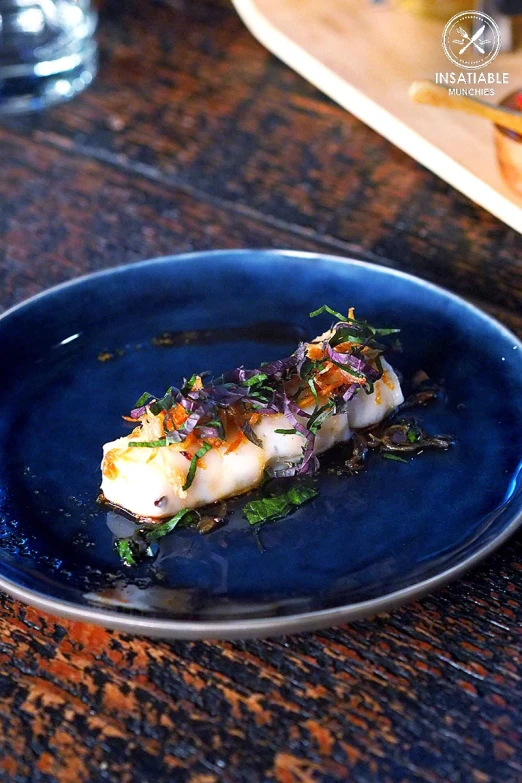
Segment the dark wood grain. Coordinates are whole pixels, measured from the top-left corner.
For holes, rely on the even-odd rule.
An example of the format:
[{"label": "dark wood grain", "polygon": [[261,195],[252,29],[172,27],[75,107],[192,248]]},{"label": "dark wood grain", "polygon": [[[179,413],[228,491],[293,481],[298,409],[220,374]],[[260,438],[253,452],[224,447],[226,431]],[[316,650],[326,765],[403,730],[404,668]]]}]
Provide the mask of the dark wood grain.
[{"label": "dark wood grain", "polygon": [[[353,254],[413,272],[448,286],[490,310],[522,336],[522,244],[520,236],[465,199],[322,96],[270,56],[248,35],[226,2],[112,3],[104,4],[101,29],[103,66],[94,86],[74,102],[39,117],[10,119],[0,130],[0,309],[53,284],[99,268],[191,249],[242,246],[279,246]],[[152,642],[46,616],[3,596],[0,605],[0,782],[75,783],[91,781],[219,783],[313,783],[391,783],[420,780],[431,783],[514,783],[522,780],[522,536],[518,536],[465,578],[426,599],[385,616],[324,632],[258,642],[214,643]]]},{"label": "dark wood grain", "polygon": [[230,8],[210,3],[180,3],[178,10],[145,2],[112,3],[107,3],[102,27],[103,63],[98,81],[74,102],[41,116],[13,121],[16,130],[43,145],[64,148],[134,173],[142,179],[158,181],[247,216],[266,225],[290,230],[298,237],[319,239],[321,243],[341,252],[351,249],[389,259],[404,268],[469,295],[471,277],[475,296],[516,310],[522,291],[522,243],[520,236],[437,178],[338,107],[269,55],[250,35]]}]

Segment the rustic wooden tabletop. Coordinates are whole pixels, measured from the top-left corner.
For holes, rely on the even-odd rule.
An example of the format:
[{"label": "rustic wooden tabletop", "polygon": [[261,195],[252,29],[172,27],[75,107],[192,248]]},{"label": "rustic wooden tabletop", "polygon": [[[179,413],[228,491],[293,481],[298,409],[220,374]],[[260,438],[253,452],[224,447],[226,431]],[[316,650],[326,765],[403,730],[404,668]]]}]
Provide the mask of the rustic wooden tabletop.
[{"label": "rustic wooden tabletop", "polygon": [[[1,211],[0,305],[3,309],[51,285],[97,269],[192,249],[231,247],[287,247],[350,254],[417,274],[474,300],[522,335],[522,238],[449,187],[328,100],[268,54],[251,37],[225,1],[179,0],[166,4],[112,0],[104,5],[100,28],[102,66],[94,85],[74,102],[40,116],[12,119],[0,127]],[[0,780],[71,783],[87,781],[282,783],[421,780],[430,783],[485,783],[522,781],[522,538],[520,534],[465,578],[430,597],[387,615],[331,630],[266,641],[223,643],[149,641],[47,616],[3,596],[0,605]]]}]

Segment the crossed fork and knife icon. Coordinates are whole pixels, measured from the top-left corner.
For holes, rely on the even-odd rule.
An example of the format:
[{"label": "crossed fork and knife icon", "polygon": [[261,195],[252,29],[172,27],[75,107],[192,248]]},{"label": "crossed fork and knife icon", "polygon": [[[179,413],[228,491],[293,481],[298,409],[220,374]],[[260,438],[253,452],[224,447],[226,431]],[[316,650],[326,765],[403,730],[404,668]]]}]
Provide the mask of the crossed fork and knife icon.
[{"label": "crossed fork and knife icon", "polygon": [[490,42],[489,39],[479,40],[485,29],[485,25],[483,25],[471,38],[466,31],[461,27],[457,27],[457,32],[461,35],[464,40],[456,39],[452,42],[462,44],[467,39],[467,43],[459,50],[459,55],[461,55],[472,45],[483,55],[485,52],[481,45],[485,44]]}]

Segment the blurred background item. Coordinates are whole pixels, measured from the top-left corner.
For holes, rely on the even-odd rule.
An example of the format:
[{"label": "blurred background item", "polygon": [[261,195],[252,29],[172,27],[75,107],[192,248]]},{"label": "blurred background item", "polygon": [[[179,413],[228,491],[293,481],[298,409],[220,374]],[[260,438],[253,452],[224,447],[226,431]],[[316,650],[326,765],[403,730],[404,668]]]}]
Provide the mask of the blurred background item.
[{"label": "blurred background item", "polygon": [[433,17],[447,20],[455,14],[473,8],[473,4],[472,0],[391,0],[391,6],[395,8],[417,14],[423,16]]},{"label": "blurred background item", "polygon": [[93,35],[96,27],[97,15],[90,0],[0,0],[0,114],[37,110],[72,97],[90,84],[97,70],[97,46]]},{"label": "blurred background item", "polygon": [[[498,124],[495,127],[495,145],[498,163],[503,176],[507,183],[518,196],[522,198],[522,137],[521,133]],[[518,113],[522,118],[522,90],[518,89],[506,96],[501,103],[502,107]]]},{"label": "blurred background item", "polygon": [[[439,19],[447,21],[455,14],[471,10],[476,10],[485,13],[494,18],[501,32],[501,45],[502,51],[510,51],[520,45],[520,23],[522,15],[522,0],[470,0],[389,0],[390,7],[421,16]],[[377,3],[381,0],[372,0]]]},{"label": "blurred background item", "polygon": [[520,33],[520,21],[522,13],[522,0],[480,0],[477,3],[477,10],[486,13],[495,19],[500,30],[501,36],[501,50],[506,52],[511,51],[519,46],[521,38]]}]

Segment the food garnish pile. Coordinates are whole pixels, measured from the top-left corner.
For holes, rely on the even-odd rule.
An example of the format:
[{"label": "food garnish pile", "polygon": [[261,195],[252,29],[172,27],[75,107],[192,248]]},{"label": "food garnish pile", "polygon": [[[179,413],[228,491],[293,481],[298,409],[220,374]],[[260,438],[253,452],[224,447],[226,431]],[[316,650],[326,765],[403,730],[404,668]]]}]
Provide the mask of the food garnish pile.
[{"label": "food garnish pile", "polygon": [[[127,566],[153,554],[153,544],[176,528],[194,524],[201,533],[209,533],[226,522],[223,500],[263,486],[265,496],[247,502],[242,510],[249,523],[255,527],[272,520],[282,518],[319,493],[307,480],[319,470],[318,455],[337,445],[350,443],[351,456],[344,454],[339,472],[355,473],[363,469],[368,451],[375,448],[388,458],[404,461],[404,456],[430,448],[447,449],[453,441],[449,436],[428,436],[414,420],[397,418],[403,408],[425,403],[440,393],[424,375],[418,379],[415,395],[405,403],[399,378],[383,356],[387,349],[381,340],[397,333],[398,329],[378,329],[355,317],[351,308],[346,317],[326,305],[311,313],[311,318],[326,313],[336,318],[330,329],[309,343],[300,343],[291,356],[250,369],[241,366],[214,380],[203,374],[193,375],[178,388],[171,386],[161,398],[144,392],[126,420],[136,425],[130,435],[104,445],[102,492],[103,500],[137,518],[134,534],[116,541],[118,552]],[[274,494],[270,489],[271,478],[294,478],[287,491]]]}]

